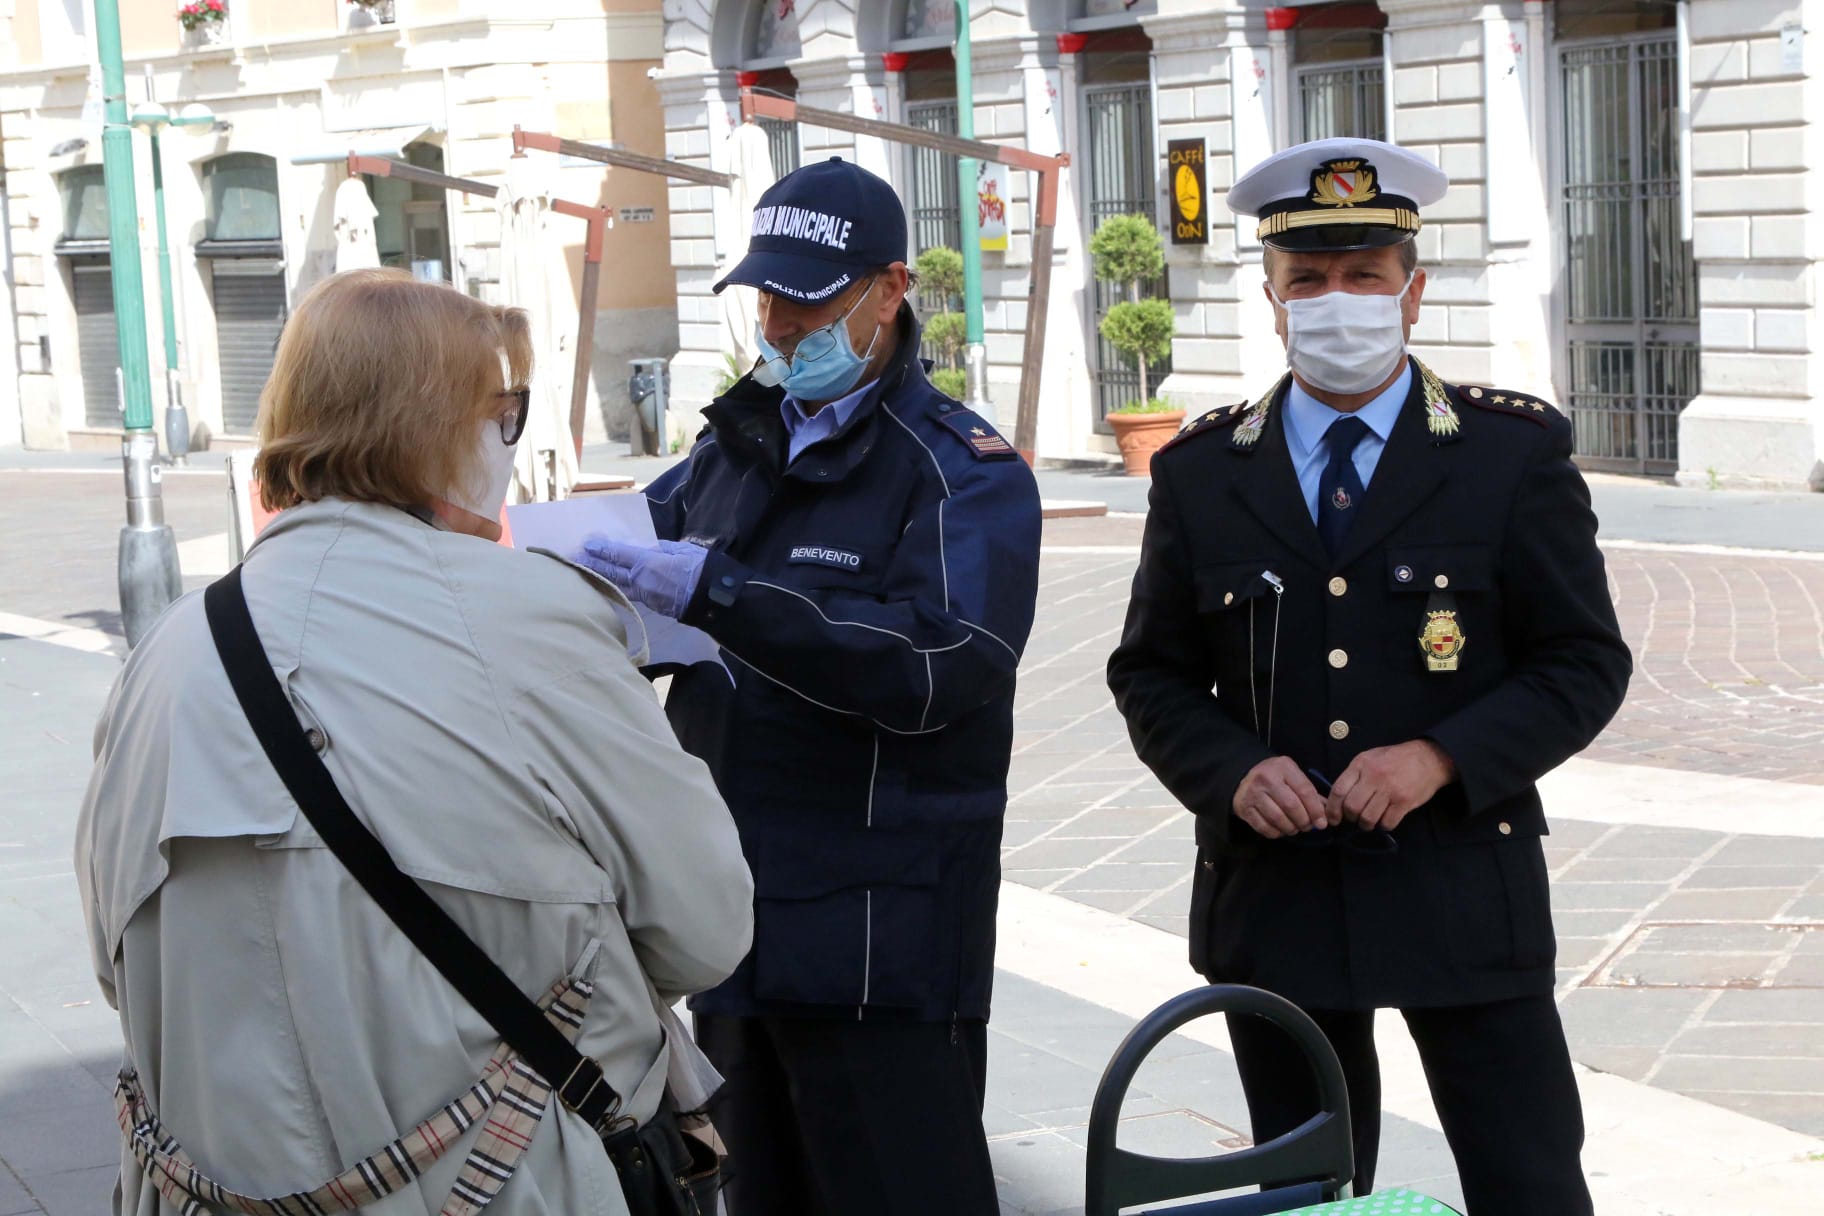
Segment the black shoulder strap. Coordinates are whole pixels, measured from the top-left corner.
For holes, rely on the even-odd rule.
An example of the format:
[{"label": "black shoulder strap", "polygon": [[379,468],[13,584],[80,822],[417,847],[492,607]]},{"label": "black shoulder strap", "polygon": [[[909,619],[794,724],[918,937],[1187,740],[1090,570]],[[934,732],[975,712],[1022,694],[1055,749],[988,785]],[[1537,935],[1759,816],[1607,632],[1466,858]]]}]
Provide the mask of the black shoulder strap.
[{"label": "black shoulder strap", "polygon": [[439,972],[545,1080],[554,1085],[562,1102],[602,1132],[612,1123],[622,1103],[595,1062],[579,1052],[415,880],[400,871],[381,843],[355,815],[307,739],[259,641],[241,585],[239,565],[205,591],[205,609],[212,636],[238,700],[266,754],[301,811],[339,860]]}]

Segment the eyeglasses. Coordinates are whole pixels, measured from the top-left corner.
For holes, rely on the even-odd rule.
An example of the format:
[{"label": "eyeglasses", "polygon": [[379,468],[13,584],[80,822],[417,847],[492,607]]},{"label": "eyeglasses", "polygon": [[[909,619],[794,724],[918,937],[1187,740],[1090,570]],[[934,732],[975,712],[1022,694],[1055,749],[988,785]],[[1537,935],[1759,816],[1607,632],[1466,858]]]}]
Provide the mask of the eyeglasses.
[{"label": "eyeglasses", "polygon": [[503,441],[508,446],[514,446],[523,435],[528,421],[531,390],[529,386],[495,393],[497,397],[510,398],[514,403],[513,408],[498,419]]},{"label": "eyeglasses", "polygon": [[791,356],[793,360],[808,363],[816,362],[836,350],[838,345],[837,328],[846,324],[847,320],[869,296],[874,279],[870,278],[864,281],[863,289],[849,306],[835,320],[803,336],[795,346]]}]

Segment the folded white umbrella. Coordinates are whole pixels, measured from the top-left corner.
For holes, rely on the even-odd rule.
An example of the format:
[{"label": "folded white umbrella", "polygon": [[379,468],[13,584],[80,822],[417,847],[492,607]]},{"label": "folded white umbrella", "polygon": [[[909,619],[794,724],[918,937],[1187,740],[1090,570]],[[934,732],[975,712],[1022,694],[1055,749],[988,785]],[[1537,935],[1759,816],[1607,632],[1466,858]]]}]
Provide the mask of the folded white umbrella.
[{"label": "folded white umbrella", "polygon": [[[718,279],[729,273],[746,254],[752,226],[752,214],[760,196],[777,181],[766,134],[756,122],[743,122],[731,133],[726,165],[734,180],[730,187],[734,229],[728,256],[718,268]],[[752,287],[730,286],[718,296],[724,329],[722,349],[734,357],[742,373],[752,368],[759,356],[754,339],[757,317],[757,293]]]},{"label": "folded white umbrella", "polygon": [[374,224],[377,212],[362,179],[358,177],[346,177],[338,184],[335,195],[333,223],[336,241],[334,267],[336,272],[380,266]]},{"label": "folded white umbrella", "polygon": [[579,467],[569,417],[574,353],[565,350],[558,331],[559,319],[573,313],[557,304],[554,272],[561,264],[562,252],[551,230],[551,190],[543,159],[522,156],[509,159],[505,178],[495,200],[500,223],[500,284],[502,303],[527,311],[535,355],[532,402],[526,432],[519,442],[515,465],[516,501],[542,501],[566,496],[578,477]]}]

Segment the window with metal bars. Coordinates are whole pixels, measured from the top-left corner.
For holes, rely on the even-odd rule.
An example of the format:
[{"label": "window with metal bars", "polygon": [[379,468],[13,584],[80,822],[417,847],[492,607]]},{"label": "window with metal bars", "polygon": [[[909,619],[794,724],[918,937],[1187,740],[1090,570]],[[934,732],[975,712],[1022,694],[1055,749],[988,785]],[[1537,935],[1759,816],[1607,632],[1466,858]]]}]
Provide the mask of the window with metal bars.
[{"label": "window with metal bars", "polygon": [[1677,468],[1677,418],[1699,389],[1698,284],[1691,246],[1681,235],[1676,41],[1662,33],[1561,46],[1559,64],[1563,124],[1561,152],[1567,395],[1579,455],[1592,467],[1653,474]]},{"label": "window with metal bars", "polygon": [[1291,38],[1296,134],[1298,142],[1335,137],[1387,139],[1383,34],[1385,18],[1374,3],[1336,3],[1299,8]]},{"label": "window with metal bars", "polygon": [[[1090,231],[1110,216],[1135,213],[1157,223],[1160,160],[1155,151],[1150,75],[1150,48],[1094,53],[1094,43],[1083,67],[1084,132],[1086,216]],[[1091,291],[1092,375],[1095,399],[1095,425],[1099,431],[1108,432],[1107,413],[1139,398],[1139,369],[1105,341],[1098,329],[1109,308],[1125,298],[1122,286],[1097,279]],[[1169,298],[1168,276],[1164,274],[1140,287],[1142,297]],[[1149,381],[1157,386],[1171,370],[1171,359],[1149,362]]]}]

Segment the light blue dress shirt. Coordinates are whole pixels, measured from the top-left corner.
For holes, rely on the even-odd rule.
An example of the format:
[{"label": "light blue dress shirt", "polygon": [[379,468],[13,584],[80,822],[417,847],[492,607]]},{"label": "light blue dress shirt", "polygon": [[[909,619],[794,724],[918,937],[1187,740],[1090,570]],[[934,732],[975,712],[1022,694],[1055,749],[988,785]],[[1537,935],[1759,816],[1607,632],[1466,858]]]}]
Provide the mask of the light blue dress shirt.
[{"label": "light blue dress shirt", "polygon": [[788,394],[782,401],[781,414],[788,436],[788,465],[810,446],[834,435],[848,420],[876,381],[872,379],[849,394],[825,405],[814,414],[806,415],[798,401]]},{"label": "light blue dress shirt", "polygon": [[[1350,415],[1318,401],[1294,378],[1287,393],[1285,430],[1289,454],[1313,522],[1317,520],[1320,477],[1329,459],[1328,445],[1323,441],[1332,423]],[[1368,487],[1411,386],[1414,371],[1409,360],[1399,378],[1379,395],[1353,413],[1369,427],[1369,433],[1358,442],[1353,453],[1353,462],[1364,489]]]}]

